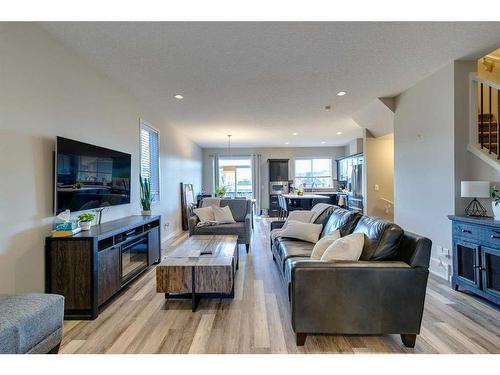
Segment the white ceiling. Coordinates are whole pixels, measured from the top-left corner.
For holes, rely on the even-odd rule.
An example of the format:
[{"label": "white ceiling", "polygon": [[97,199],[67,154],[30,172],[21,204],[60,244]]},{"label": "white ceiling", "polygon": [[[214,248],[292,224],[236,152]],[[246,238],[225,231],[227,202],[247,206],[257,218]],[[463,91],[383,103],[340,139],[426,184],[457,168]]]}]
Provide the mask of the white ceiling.
[{"label": "white ceiling", "polygon": [[[170,23],[160,23],[42,23],[43,27],[105,74],[127,89],[145,105],[151,106],[165,121],[178,128],[202,147],[226,147],[228,132],[233,135],[232,142],[235,147],[282,146],[320,146],[343,145],[353,138],[361,135],[361,130],[350,116],[375,98],[394,96],[454,59],[474,59],[500,46],[500,23],[299,23]],[[178,101],[172,97],[177,91],[184,95],[184,100]],[[346,96],[337,97],[336,93],[341,90],[349,92]],[[324,105],[332,105],[332,111],[324,111]]]}]

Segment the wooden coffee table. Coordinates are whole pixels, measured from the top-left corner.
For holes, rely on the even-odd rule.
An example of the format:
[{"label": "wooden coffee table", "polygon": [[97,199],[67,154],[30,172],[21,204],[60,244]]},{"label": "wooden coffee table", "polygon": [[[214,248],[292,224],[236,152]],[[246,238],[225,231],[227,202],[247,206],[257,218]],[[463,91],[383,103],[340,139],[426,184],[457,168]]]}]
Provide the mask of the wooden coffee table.
[{"label": "wooden coffee table", "polygon": [[192,302],[192,311],[195,311],[201,297],[212,298],[234,298],[234,276],[238,267],[239,259],[236,235],[193,235],[166,255],[156,269],[156,278],[157,292],[164,293],[166,298],[190,298]]}]

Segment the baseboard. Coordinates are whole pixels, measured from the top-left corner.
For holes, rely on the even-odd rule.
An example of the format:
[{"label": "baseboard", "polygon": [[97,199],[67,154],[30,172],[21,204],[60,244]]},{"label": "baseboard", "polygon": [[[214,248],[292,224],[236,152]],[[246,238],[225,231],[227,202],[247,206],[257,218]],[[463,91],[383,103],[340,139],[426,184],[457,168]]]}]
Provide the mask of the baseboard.
[{"label": "baseboard", "polygon": [[450,277],[448,269],[449,266],[445,264],[438,258],[430,258],[429,272],[445,280],[450,281]]},{"label": "baseboard", "polygon": [[183,231],[180,229],[173,232],[162,238],[162,245],[166,242],[175,237],[181,234],[182,234]]}]

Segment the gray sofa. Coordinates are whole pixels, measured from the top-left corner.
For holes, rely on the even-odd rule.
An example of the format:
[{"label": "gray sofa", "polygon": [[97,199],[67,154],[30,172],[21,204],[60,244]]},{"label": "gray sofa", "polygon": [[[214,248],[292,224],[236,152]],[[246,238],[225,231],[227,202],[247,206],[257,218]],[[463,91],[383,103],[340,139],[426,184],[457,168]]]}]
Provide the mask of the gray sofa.
[{"label": "gray sofa", "polygon": [[199,220],[196,215],[192,214],[189,219],[189,231],[190,235],[238,235],[238,244],[245,244],[247,253],[248,253],[252,234],[252,204],[251,200],[237,199],[221,199],[220,204],[221,207],[229,206],[234,219],[237,223],[226,224],[222,224],[211,226],[198,227]]},{"label": "gray sofa", "polygon": [[0,295],[0,353],[5,354],[44,354],[49,353],[54,354],[58,352],[63,335],[64,297],[60,295],[50,294],[36,294]]},{"label": "gray sofa", "polygon": [[[365,242],[360,261],[354,262],[341,261],[332,263],[311,260],[310,257],[314,244],[298,240],[278,237],[273,238],[271,246],[273,257],[287,286],[291,312],[292,326],[296,334],[297,345],[304,345],[307,334],[400,334],[404,344],[409,347],[414,347],[417,334],[419,334],[424,305],[430,257],[431,243],[429,239],[403,231],[399,226],[382,220],[339,208],[333,207],[329,217],[325,220],[322,236],[327,235],[338,228],[343,236],[359,231],[365,235]],[[281,227],[284,222],[272,222],[271,230]]]}]

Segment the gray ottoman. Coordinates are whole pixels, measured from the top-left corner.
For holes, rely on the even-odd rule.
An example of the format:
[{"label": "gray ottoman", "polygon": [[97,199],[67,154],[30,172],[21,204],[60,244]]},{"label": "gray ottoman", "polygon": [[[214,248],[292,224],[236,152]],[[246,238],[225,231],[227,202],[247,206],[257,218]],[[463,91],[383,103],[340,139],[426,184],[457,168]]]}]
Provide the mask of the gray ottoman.
[{"label": "gray ottoman", "polygon": [[51,294],[37,294],[0,295],[0,353],[8,353],[12,354],[23,353],[31,353],[35,354],[50,353],[57,353],[63,336],[64,297],[59,295]]}]

